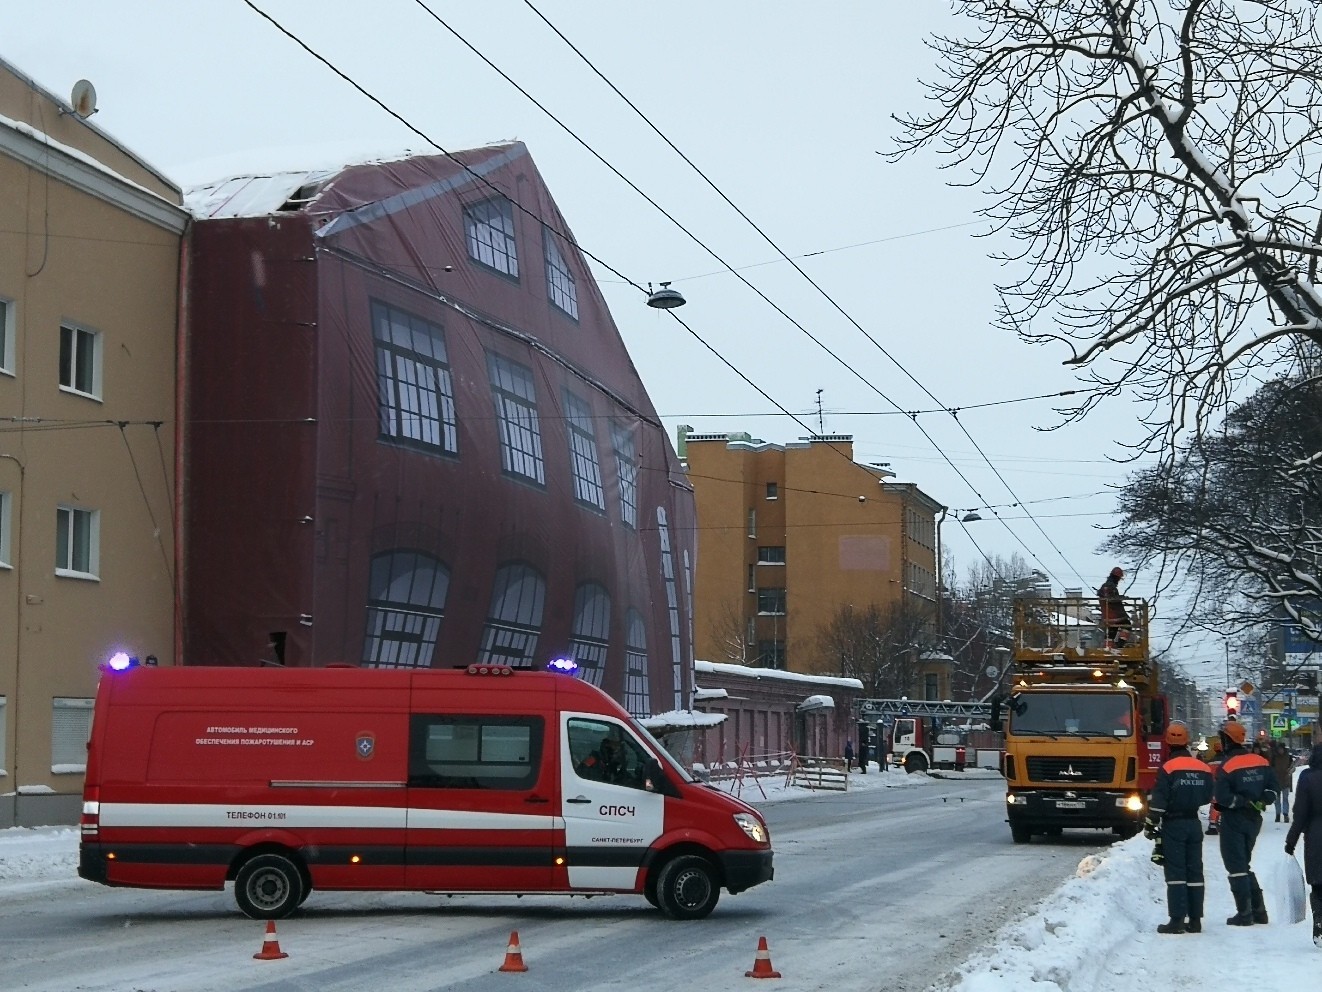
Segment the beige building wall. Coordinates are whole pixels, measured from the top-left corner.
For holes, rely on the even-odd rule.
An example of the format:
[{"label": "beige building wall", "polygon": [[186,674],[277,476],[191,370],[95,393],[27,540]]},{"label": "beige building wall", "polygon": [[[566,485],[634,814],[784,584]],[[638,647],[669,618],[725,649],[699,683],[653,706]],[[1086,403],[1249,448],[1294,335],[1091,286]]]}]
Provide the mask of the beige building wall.
[{"label": "beige building wall", "polygon": [[[85,737],[100,666],[116,649],[173,663],[175,635],[175,410],[177,295],[182,236],[188,222],[176,187],[12,67],[0,61],[0,315],[4,327],[0,359],[0,720],[0,825],[72,822],[81,800]],[[61,339],[75,346],[62,363]]]},{"label": "beige building wall", "polygon": [[[816,655],[817,632],[843,606],[889,605],[904,596],[934,607],[936,595],[936,516],[942,506],[913,485],[892,482],[888,471],[854,462],[852,437],[833,434],[787,445],[769,444],[739,434],[683,434],[681,449],[697,499],[698,563],[695,579],[695,646],[698,659],[787,668],[792,671],[834,674]],[[784,614],[759,610],[759,590],[766,606],[765,590],[784,588]],[[783,641],[785,664],[768,664],[757,648],[773,640]],[[949,666],[932,665],[943,678],[941,692],[949,694]]]}]

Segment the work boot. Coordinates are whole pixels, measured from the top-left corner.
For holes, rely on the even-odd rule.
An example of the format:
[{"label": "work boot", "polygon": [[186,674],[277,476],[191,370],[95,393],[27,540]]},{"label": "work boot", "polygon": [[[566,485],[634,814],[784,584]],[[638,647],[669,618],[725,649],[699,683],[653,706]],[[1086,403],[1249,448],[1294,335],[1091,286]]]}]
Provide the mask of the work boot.
[{"label": "work boot", "polygon": [[1278,813],[1275,818],[1275,823],[1280,823],[1281,821],[1281,815]]},{"label": "work boot", "polygon": [[1188,931],[1184,921],[1172,918],[1168,923],[1160,924],[1157,928],[1157,932],[1163,934],[1184,934]]},{"label": "work boot", "polygon": [[1201,919],[1194,917],[1190,917],[1187,922],[1186,927],[1187,932],[1196,934],[1202,932]]},{"label": "work boot", "polygon": [[1254,924],[1265,925],[1269,923],[1263,892],[1254,878],[1252,883],[1251,902],[1251,913]]},{"label": "work boot", "polygon": [[1235,902],[1237,910],[1236,914],[1226,920],[1227,926],[1253,926],[1253,916],[1248,898],[1238,893],[1234,893]]},{"label": "work boot", "polygon": [[1322,920],[1315,918],[1313,925],[1313,941],[1316,947],[1322,948]]},{"label": "work boot", "polygon": [[1254,907],[1251,912],[1252,920],[1253,924],[1265,925],[1269,923],[1268,914],[1265,907]]}]

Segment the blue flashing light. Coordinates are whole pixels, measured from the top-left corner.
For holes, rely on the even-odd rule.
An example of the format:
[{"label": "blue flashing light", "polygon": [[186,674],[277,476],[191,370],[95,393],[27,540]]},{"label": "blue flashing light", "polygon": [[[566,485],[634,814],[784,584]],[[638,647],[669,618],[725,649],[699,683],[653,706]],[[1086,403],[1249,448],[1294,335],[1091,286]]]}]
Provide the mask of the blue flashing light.
[{"label": "blue flashing light", "polygon": [[125,652],[121,651],[111,656],[107,663],[106,667],[112,671],[123,671],[128,669],[137,665],[138,660]]},{"label": "blue flashing light", "polygon": [[557,672],[573,676],[577,674],[579,667],[577,662],[571,657],[562,657],[553,659],[547,663],[546,668],[548,671]]}]

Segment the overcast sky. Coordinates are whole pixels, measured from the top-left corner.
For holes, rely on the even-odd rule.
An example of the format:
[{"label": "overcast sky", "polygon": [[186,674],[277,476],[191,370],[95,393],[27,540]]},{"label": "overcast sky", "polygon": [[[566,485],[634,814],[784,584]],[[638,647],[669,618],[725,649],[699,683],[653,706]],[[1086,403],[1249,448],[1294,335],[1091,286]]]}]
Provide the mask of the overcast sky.
[{"label": "overcast sky", "polygon": [[[1114,563],[1096,554],[1125,470],[1106,460],[1138,427],[1123,401],[1082,426],[1043,434],[1057,420],[1050,400],[988,404],[1059,392],[1074,385],[1060,352],[1031,348],[992,329],[995,280],[1014,274],[987,258],[1008,242],[977,238],[979,193],[949,187],[933,156],[890,165],[880,156],[894,132],[889,115],[923,104],[919,78],[934,75],[924,35],[957,26],[944,0],[839,0],[821,5],[762,0],[677,0],[662,6],[617,0],[373,0],[252,0],[420,133],[391,117],[241,0],[51,0],[23,3],[0,4],[0,56],[64,99],[80,77],[94,82],[100,108],[92,121],[185,187],[239,172],[326,165],[399,150],[458,150],[509,139],[524,140],[580,244],[638,285],[670,280],[689,302],[677,313],[693,330],[644,305],[644,294],[598,265],[595,271],[644,383],[671,433],[682,422],[700,432],[739,431],[782,443],[814,431],[853,434],[857,461],[881,462],[952,509],[979,508],[983,521],[965,526],[948,517],[942,533],[960,576],[982,555],[1020,554],[1063,586],[1094,590]],[[547,25],[548,20],[720,189],[718,194]],[[723,193],[825,291],[815,289],[719,195]],[[600,156],[693,233],[687,235],[595,157]],[[947,413],[897,414],[953,407],[995,471]],[[1145,595],[1152,582],[1136,574],[1130,593]],[[726,262],[771,302],[729,273]]]}]

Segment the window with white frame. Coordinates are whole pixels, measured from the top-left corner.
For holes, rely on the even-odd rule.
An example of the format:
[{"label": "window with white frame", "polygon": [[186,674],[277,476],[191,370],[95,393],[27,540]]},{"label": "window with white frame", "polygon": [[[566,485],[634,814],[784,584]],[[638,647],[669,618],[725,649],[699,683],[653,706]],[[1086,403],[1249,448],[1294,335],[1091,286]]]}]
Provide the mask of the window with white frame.
[{"label": "window with white frame", "polygon": [[447,599],[450,573],[444,564],[424,552],[409,550],[393,550],[374,555],[371,562],[363,667],[394,668],[431,668]]},{"label": "window with white frame", "polygon": [[376,353],[379,396],[380,437],[449,454],[457,454],[457,428],[453,385],[444,336],[440,326],[387,304],[373,300],[371,307]]},{"label": "window with white frame", "polygon": [[636,527],[638,459],[635,442],[630,430],[619,424],[612,424],[611,430],[619,487],[620,514],[622,522],[631,528]]},{"label": "window with white frame", "polygon": [[56,575],[96,578],[99,567],[99,523],[100,511],[64,506],[58,506],[57,512],[56,557]]},{"label": "window with white frame", "polygon": [[605,512],[605,499],[591,406],[584,400],[566,389],[564,399],[571,467],[576,501]]},{"label": "window with white frame", "polygon": [[12,498],[9,492],[0,490],[0,567],[12,566],[12,561],[10,556],[11,534],[11,516]]},{"label": "window with white frame", "polygon": [[478,654],[478,663],[508,665],[512,667],[532,667],[541,630],[545,595],[545,579],[527,563],[513,563],[502,567],[496,573],[490,612]]},{"label": "window with white frame", "polygon": [[579,677],[599,687],[602,683],[608,651],[610,627],[610,595],[603,586],[595,583],[582,583],[576,589],[573,634],[571,641],[572,654],[579,667]]},{"label": "window with white frame", "polygon": [[7,739],[6,706],[7,698],[0,694],[0,777],[8,776],[7,765],[6,743]]},{"label": "window with white frame", "polygon": [[519,273],[512,204],[505,197],[496,197],[464,207],[465,230],[469,256],[476,261],[505,275],[518,279]]},{"label": "window with white frame", "polygon": [[506,472],[543,485],[545,480],[539,421],[533,377],[530,368],[488,351],[487,364],[501,440],[502,466]]},{"label": "window with white frame", "polygon": [[0,372],[13,374],[15,357],[15,321],[16,305],[14,301],[4,297],[0,297]]},{"label": "window with white frame", "polygon": [[549,300],[552,304],[567,315],[577,321],[579,315],[575,281],[558,243],[558,237],[548,228],[544,228],[544,249]]},{"label": "window with white frame", "polygon": [[61,390],[72,392],[99,400],[101,393],[101,360],[102,342],[100,333],[76,326],[65,324],[60,327],[59,370],[59,383]]},{"label": "window with white frame", "polygon": [[89,698],[55,697],[52,701],[51,758],[51,772],[57,774],[81,773],[85,771],[87,756],[87,745],[90,735],[94,700]]},{"label": "window with white frame", "polygon": [[625,709],[634,717],[643,718],[651,715],[650,693],[647,667],[648,661],[646,628],[641,614],[636,609],[628,609],[626,617],[626,660],[624,698]]}]

